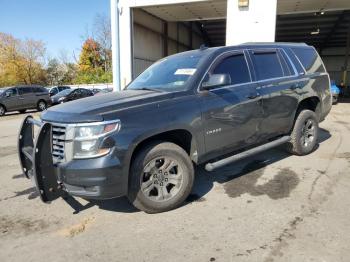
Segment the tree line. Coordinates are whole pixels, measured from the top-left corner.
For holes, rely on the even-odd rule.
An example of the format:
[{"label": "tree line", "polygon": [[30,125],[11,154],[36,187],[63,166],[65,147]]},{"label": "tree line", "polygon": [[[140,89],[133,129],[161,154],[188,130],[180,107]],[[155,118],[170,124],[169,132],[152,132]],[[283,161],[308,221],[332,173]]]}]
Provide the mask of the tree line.
[{"label": "tree line", "polygon": [[111,42],[110,19],[103,15],[97,15],[94,22],[94,29],[92,34],[87,34],[84,38],[79,57],[73,62],[68,59],[66,53],[62,53],[60,58],[52,58],[48,57],[45,43],[39,40],[29,39],[18,39],[10,34],[0,32],[0,87],[12,86],[21,84],[30,85],[36,84],[45,85],[83,84],[100,83],[108,83],[112,82],[112,65]]}]

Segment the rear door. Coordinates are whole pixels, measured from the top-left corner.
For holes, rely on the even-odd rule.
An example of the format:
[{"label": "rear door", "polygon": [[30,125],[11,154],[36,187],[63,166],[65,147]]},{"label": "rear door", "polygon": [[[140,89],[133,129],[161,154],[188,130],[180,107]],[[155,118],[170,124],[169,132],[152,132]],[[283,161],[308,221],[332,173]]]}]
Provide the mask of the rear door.
[{"label": "rear door", "polygon": [[298,87],[298,77],[295,69],[291,63],[286,53],[280,49],[268,48],[270,49],[258,49],[250,50],[249,53],[254,69],[258,92],[262,95],[262,103],[263,117],[259,131],[260,141],[263,141],[289,132],[292,126],[296,109],[298,104],[298,95],[296,91]]},{"label": "rear door", "polygon": [[209,91],[200,91],[203,121],[205,128],[205,142],[207,154],[207,158],[212,158],[238,149],[253,144],[257,141],[256,132],[261,121],[262,114],[260,98],[257,94],[256,85],[252,83],[252,79],[246,57],[246,53],[242,51],[235,51],[221,56],[213,65],[205,77],[203,83],[207,79],[209,74],[229,74],[231,79],[231,84],[212,89]]},{"label": "rear door", "polygon": [[33,92],[32,87],[19,87],[18,89],[21,102],[22,102],[22,108],[25,109],[35,108],[36,106],[36,97],[34,93]]}]

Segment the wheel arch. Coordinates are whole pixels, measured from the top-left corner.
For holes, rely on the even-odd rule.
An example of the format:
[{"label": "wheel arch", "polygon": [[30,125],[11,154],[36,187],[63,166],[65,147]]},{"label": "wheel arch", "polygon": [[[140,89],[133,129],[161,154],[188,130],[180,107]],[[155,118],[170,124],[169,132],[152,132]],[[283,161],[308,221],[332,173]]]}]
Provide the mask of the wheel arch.
[{"label": "wheel arch", "polygon": [[321,102],[318,96],[311,96],[301,100],[299,103],[295,114],[294,121],[294,123],[296,119],[301,111],[306,109],[315,112],[315,113],[319,120],[321,116]]},{"label": "wheel arch", "polygon": [[189,130],[181,128],[177,128],[179,129],[174,129],[152,134],[144,137],[137,142],[132,151],[130,159],[130,165],[137,154],[143,147],[147,145],[156,141],[166,142],[170,142],[175,144],[179,146],[184,149],[194,163],[197,163],[198,159],[198,149],[196,140],[193,134]]}]

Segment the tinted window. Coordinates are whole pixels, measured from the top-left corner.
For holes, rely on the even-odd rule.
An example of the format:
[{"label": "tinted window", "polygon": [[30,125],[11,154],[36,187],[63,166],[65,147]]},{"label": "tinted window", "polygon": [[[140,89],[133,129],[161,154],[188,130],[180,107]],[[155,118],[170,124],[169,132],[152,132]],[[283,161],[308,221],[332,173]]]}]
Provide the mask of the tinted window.
[{"label": "tinted window", "polygon": [[75,91],[74,89],[73,95],[81,95],[82,93],[81,89],[76,89]]},{"label": "tinted window", "polygon": [[223,59],[215,68],[212,73],[215,74],[226,74],[230,75],[231,79],[231,84],[239,84],[244,83],[251,82],[249,71],[244,54],[238,54]]},{"label": "tinted window", "polygon": [[59,92],[57,88],[52,88],[51,90],[50,88],[50,93],[51,95],[55,95]]},{"label": "tinted window", "polygon": [[71,87],[61,86],[57,88],[60,90],[58,91],[62,91],[70,88]]},{"label": "tinted window", "polygon": [[308,73],[323,72],[325,72],[321,59],[317,53],[313,48],[292,48],[293,51],[305,69]]},{"label": "tinted window", "polygon": [[18,89],[20,94],[27,94],[32,93],[32,88],[30,87],[21,87],[19,88]]},{"label": "tinted window", "polygon": [[14,88],[6,90],[6,94],[9,94],[11,96],[16,96],[18,93],[16,88]]},{"label": "tinted window", "polygon": [[90,95],[91,91],[90,90],[82,89],[81,90],[82,95],[86,96]]},{"label": "tinted window", "polygon": [[257,80],[261,80],[274,78],[283,77],[284,76],[282,67],[280,61],[280,60],[276,51],[267,51],[269,52],[263,51],[253,51],[252,53],[252,57]]},{"label": "tinted window", "polygon": [[280,51],[278,54],[278,56],[280,60],[282,67],[284,75],[285,76],[290,76],[295,74],[295,73],[292,67],[288,61],[288,59],[286,55],[283,51]]},{"label": "tinted window", "polygon": [[47,93],[47,90],[43,87],[34,87],[33,90],[34,93]]}]

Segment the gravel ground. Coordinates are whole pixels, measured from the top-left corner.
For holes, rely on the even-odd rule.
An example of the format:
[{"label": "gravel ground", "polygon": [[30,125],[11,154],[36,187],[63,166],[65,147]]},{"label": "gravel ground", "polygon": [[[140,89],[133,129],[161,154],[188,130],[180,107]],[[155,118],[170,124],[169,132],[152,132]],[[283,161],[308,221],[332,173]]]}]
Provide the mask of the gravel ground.
[{"label": "gravel ground", "polygon": [[14,114],[0,118],[0,153],[0,261],[199,261],[349,261],[350,253],[350,194],[350,103],[338,103],[332,110],[326,121],[321,124],[319,147],[314,153],[304,157],[291,156],[278,149],[271,150],[211,173],[206,172],[202,167],[196,169],[196,182],[192,193],[185,204],[176,210],[161,214],[149,215],[136,210],[123,198],[105,201],[88,201],[78,198],[67,201],[60,199],[50,204],[42,203],[30,180],[23,177],[19,166],[16,146],[17,132],[24,115]]}]

